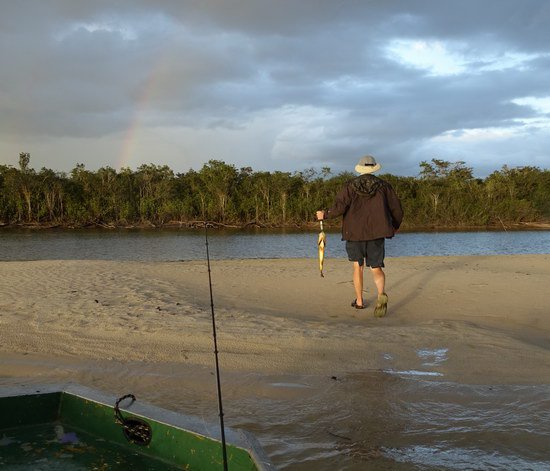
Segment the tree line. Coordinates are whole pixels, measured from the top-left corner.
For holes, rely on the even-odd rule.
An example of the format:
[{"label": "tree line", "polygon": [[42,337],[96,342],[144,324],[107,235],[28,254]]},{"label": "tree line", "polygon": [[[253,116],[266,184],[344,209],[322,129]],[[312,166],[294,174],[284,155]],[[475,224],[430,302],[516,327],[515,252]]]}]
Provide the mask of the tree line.
[{"label": "tree line", "polygon": [[[249,167],[239,168],[220,160],[211,160],[200,169],[176,174],[166,165],[143,164],[133,172],[129,167],[118,171],[108,166],[92,172],[79,163],[68,174],[45,168],[37,171],[30,167],[30,153],[20,153],[18,167],[0,164],[0,225],[90,226],[98,225],[111,227],[178,224],[190,226],[205,221],[227,226],[304,226],[315,221],[315,210],[329,207],[341,186],[356,175],[348,172],[333,175],[329,168],[313,169],[298,172],[256,171]],[[380,176],[392,185],[401,199],[405,213],[405,227],[465,227],[499,225],[550,220],[550,171],[529,166],[514,168],[505,166],[483,179],[473,177],[473,170],[464,163],[434,159],[420,163],[418,177],[407,177],[385,174]]]}]

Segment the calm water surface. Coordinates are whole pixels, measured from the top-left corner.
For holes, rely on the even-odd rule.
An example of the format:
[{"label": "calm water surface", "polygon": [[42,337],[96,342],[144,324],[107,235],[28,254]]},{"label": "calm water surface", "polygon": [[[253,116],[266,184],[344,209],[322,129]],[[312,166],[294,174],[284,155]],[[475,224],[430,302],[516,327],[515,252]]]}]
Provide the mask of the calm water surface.
[{"label": "calm water surface", "polygon": [[[61,231],[0,230],[0,260],[86,259],[166,261],[203,259],[205,255],[204,232],[199,230],[86,230]],[[437,255],[468,255],[527,254],[550,253],[550,231],[515,231],[495,232],[448,232],[402,233],[387,241],[386,249],[388,257]],[[252,232],[210,230],[209,235],[211,255],[216,258],[227,259],[256,258],[305,258],[317,256],[317,232],[262,231]],[[347,257],[338,231],[327,234],[327,256],[335,258]]]}]

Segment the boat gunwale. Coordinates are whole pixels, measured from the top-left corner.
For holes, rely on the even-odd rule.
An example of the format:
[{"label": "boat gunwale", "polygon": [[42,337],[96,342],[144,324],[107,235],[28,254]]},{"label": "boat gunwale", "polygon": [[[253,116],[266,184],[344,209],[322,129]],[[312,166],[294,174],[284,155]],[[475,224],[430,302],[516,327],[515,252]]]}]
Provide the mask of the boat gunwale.
[{"label": "boat gunwale", "polygon": [[[169,410],[140,401],[136,401],[127,407],[121,407],[121,409],[139,418],[148,419],[169,427],[176,428],[203,438],[215,441],[221,441],[221,434],[219,426],[193,416]],[[118,397],[74,383],[55,383],[53,384],[36,384],[0,387],[0,399],[21,396],[34,396],[48,394],[66,394],[113,409]],[[267,456],[254,436],[246,431],[225,427],[225,432],[227,443],[247,451],[257,467],[259,471],[275,471],[276,469]]]}]

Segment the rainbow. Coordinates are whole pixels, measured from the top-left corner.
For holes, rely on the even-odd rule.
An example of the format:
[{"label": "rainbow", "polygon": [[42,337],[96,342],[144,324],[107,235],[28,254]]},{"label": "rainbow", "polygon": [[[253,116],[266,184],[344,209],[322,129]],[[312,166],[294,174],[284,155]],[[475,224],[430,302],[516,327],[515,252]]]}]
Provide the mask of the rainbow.
[{"label": "rainbow", "polygon": [[164,45],[158,54],[156,59],[150,68],[150,73],[143,82],[139,89],[138,95],[128,127],[124,133],[124,137],[122,143],[114,168],[118,170],[122,168],[128,167],[135,153],[137,143],[140,135],[140,131],[143,127],[144,118],[148,109],[148,105],[154,95],[159,92],[162,86],[162,78],[167,75],[171,60],[169,42],[167,39]]},{"label": "rainbow", "polygon": [[133,155],[134,155],[139,132],[142,127],[144,115],[151,97],[158,84],[158,73],[150,73],[140,89],[136,103],[131,117],[129,126],[124,133],[124,137],[119,154],[116,160],[115,169],[119,170],[125,167],[128,167]]}]

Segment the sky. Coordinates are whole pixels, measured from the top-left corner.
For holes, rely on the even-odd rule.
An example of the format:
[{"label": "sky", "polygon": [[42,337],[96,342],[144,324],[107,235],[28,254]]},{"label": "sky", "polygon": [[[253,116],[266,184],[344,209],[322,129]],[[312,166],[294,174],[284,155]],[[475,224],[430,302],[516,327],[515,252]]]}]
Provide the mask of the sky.
[{"label": "sky", "polygon": [[550,2],[546,0],[316,0],[17,0],[0,0],[0,164],[18,166],[19,152],[31,153],[31,167],[67,172],[81,162],[91,171],[105,166],[136,169],[143,164],[167,165],[176,172],[198,170],[212,158],[259,171],[297,171],[329,167],[333,173],[351,171],[361,156],[371,153],[381,164],[383,173],[417,176],[421,160],[463,161],[481,178],[505,166],[550,168]]}]

